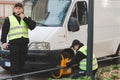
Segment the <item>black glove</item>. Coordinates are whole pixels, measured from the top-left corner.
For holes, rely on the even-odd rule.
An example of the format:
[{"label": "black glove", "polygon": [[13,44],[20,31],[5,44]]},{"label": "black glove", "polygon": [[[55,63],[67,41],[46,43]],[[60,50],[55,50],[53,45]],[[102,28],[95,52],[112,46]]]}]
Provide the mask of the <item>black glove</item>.
[{"label": "black glove", "polygon": [[66,67],[69,68],[72,66],[70,62],[68,62],[67,64],[66,62]]}]

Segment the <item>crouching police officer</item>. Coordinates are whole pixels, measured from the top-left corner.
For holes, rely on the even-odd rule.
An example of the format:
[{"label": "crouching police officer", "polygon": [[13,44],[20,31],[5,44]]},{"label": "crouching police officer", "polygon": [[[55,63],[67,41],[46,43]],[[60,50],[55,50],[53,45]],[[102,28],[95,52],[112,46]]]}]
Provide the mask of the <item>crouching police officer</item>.
[{"label": "crouching police officer", "polygon": [[[14,11],[12,15],[6,18],[3,25],[2,30],[1,40],[3,49],[7,49],[8,46],[7,41],[7,35],[8,37],[8,38],[10,46],[10,58],[11,66],[10,70],[11,68],[10,72],[11,70],[11,75],[17,75],[23,73],[23,69],[25,58],[26,53],[27,55],[28,47],[29,40],[28,35],[28,27],[31,31],[32,30],[35,28],[36,24],[37,23],[33,21],[30,17],[26,17],[24,13],[23,12],[23,5],[20,3],[16,3],[18,4],[15,4],[13,11]],[[19,78],[15,78],[12,80],[24,80],[24,77],[17,77]]]},{"label": "crouching police officer", "polygon": [[[85,76],[86,74],[86,66],[87,64],[86,63],[87,59],[86,61],[87,57],[87,46],[83,46],[85,45],[78,40],[74,40],[71,47],[73,48],[73,50],[77,51],[76,54],[71,61],[66,64],[68,68],[75,64],[79,64],[78,68],[76,68],[77,70],[76,69],[74,74],[73,72],[73,76],[72,74],[71,78],[76,79],[80,77],[81,76]],[[93,74],[94,76],[98,68],[98,64],[96,59],[93,53],[93,65],[92,66]]]}]

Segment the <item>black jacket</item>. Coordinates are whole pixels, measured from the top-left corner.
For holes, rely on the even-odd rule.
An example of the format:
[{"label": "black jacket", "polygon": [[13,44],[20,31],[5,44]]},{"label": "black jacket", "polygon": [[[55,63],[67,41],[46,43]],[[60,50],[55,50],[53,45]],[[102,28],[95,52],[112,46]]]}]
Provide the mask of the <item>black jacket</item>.
[{"label": "black jacket", "polygon": [[68,68],[69,67],[70,67],[75,64],[79,64],[81,60],[87,57],[87,56],[82,53],[83,52],[78,51],[71,61],[66,64]]},{"label": "black jacket", "polygon": [[[10,22],[8,17],[6,17],[4,23],[2,27],[1,41],[2,43],[6,43],[7,41],[7,37],[10,27]],[[29,39],[27,38],[22,37],[17,39],[11,40],[10,39],[9,44],[24,44],[29,43]],[[29,17],[28,18],[26,17],[23,19],[24,21],[27,25],[30,30],[33,30],[36,26],[36,22],[34,21]],[[19,23],[20,23],[21,18],[17,16],[13,13],[14,17],[15,16]]]}]

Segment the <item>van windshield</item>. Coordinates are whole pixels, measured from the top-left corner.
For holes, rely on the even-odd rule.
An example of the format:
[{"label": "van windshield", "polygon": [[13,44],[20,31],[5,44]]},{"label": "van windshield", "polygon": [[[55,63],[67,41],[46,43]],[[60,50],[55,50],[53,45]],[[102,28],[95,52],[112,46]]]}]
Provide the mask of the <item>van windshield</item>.
[{"label": "van windshield", "polygon": [[47,25],[52,26],[61,26],[63,22],[67,12],[69,5],[71,1],[72,0],[26,0],[24,1],[25,3],[24,7],[25,11],[24,9],[26,15],[31,16],[32,19],[36,21],[38,25],[49,26]]}]

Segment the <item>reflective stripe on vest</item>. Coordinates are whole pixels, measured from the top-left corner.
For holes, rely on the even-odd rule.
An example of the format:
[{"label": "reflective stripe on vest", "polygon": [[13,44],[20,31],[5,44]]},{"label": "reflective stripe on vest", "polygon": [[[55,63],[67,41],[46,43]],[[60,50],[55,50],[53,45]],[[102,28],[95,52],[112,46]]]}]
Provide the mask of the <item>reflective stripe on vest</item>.
[{"label": "reflective stripe on vest", "polygon": [[26,38],[28,38],[28,29],[26,24],[21,18],[20,24],[18,21],[15,16],[11,15],[10,17],[9,15],[10,27],[8,35],[8,39],[11,40],[23,37]]},{"label": "reflective stripe on vest", "polygon": [[[81,60],[79,68],[82,70],[86,70],[86,67],[87,63],[86,65],[87,60],[86,62],[87,59],[86,58],[82,60]],[[92,69],[93,70],[94,70],[98,68],[98,64],[96,59],[93,53],[93,60],[92,64],[93,62]],[[79,49],[79,51],[80,51],[85,55],[87,56],[87,46],[84,46]]]}]

